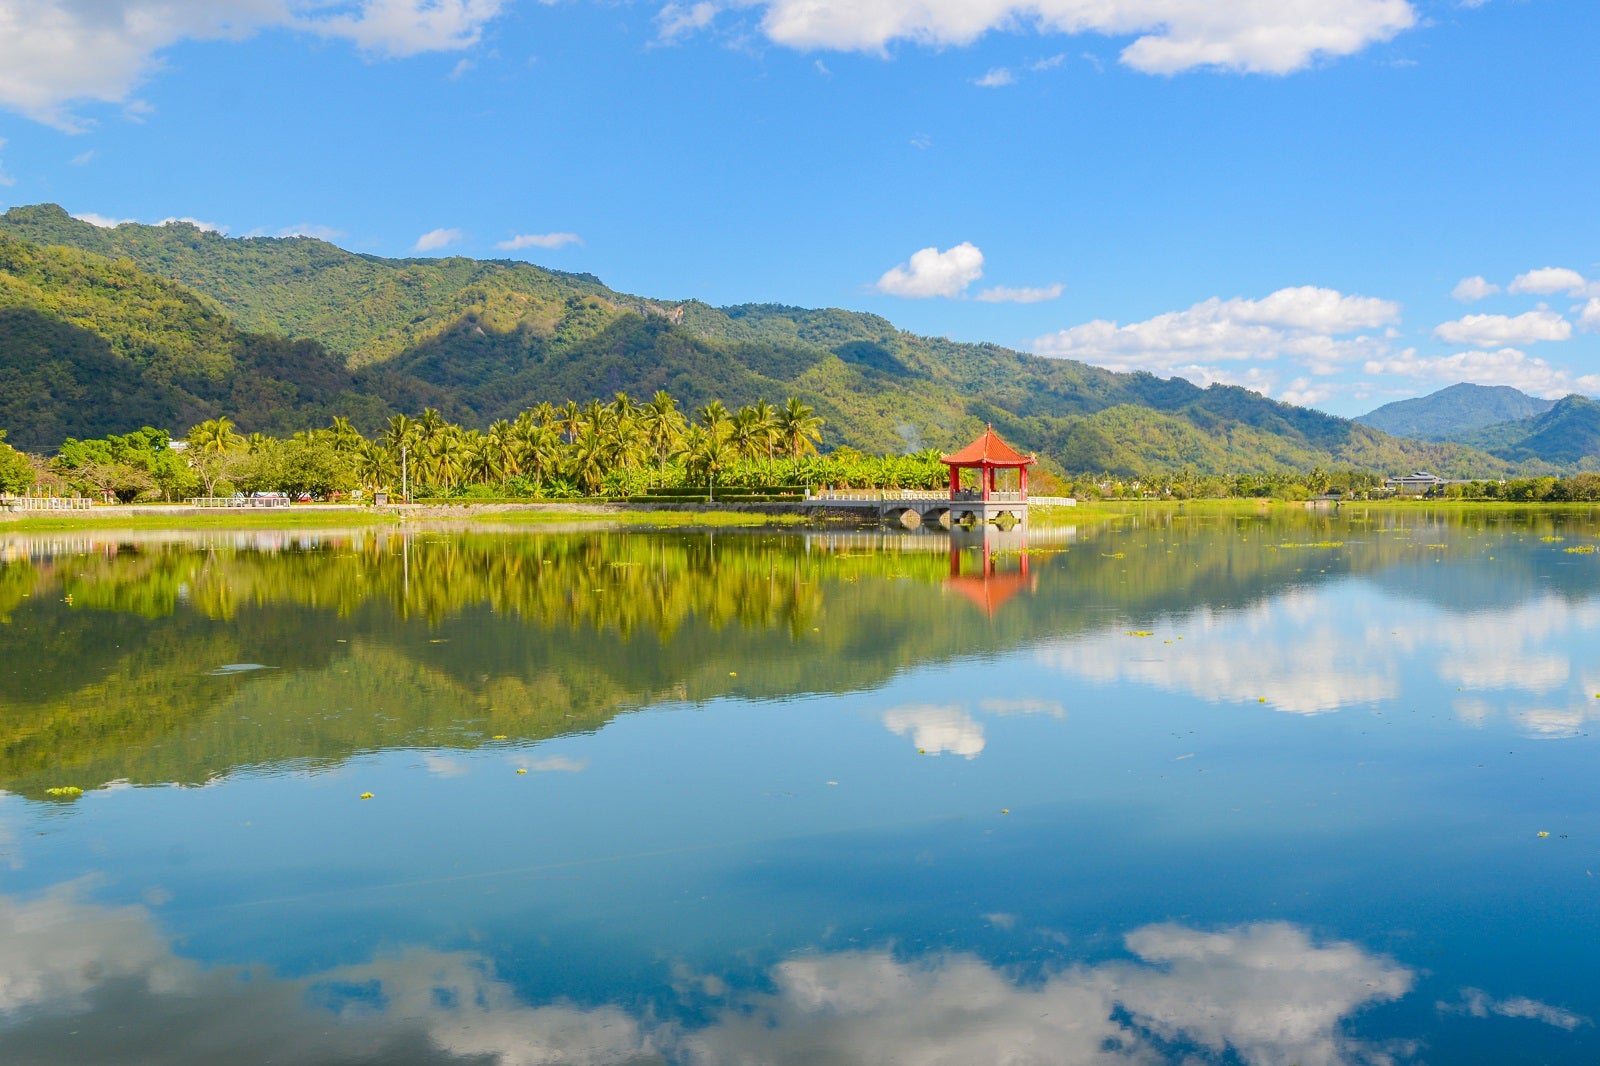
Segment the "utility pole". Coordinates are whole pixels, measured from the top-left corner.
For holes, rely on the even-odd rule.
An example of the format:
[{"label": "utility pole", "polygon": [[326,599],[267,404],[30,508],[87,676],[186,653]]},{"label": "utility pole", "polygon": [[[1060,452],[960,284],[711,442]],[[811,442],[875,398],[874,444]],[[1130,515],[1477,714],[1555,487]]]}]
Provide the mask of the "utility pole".
[{"label": "utility pole", "polygon": [[407,459],[407,446],[402,442],[402,502],[409,502],[408,474]]}]

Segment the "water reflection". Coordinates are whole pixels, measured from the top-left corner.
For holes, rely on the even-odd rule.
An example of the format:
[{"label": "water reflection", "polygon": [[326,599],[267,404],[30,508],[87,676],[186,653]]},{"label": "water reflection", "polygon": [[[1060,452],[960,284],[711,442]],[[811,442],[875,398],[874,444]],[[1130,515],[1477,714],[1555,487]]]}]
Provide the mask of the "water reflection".
[{"label": "water reflection", "polygon": [[[1347,941],[1320,939],[1294,924],[1274,920],[1208,930],[1168,921],[1128,931],[1116,957],[1024,975],[965,951],[911,954],[879,949],[800,954],[778,962],[747,986],[681,965],[672,968],[671,984],[644,1003],[528,1002],[483,951],[396,947],[373,959],[289,977],[249,968],[207,967],[178,953],[148,908],[89,903],[78,885],[66,885],[36,899],[0,898],[0,1028],[10,1063],[51,1062],[72,1032],[73,1062],[140,1062],[139,1048],[158,1049],[151,1062],[462,1062],[588,1064],[664,1061],[690,1064],[1181,1063],[1197,1054],[1230,1055],[1252,1066],[1376,1063],[1411,1057],[1418,1043],[1399,1034],[1355,1036],[1349,1022],[1366,1009],[1409,996],[1420,979],[1416,969]],[[1473,1016],[1531,1020],[1569,1031],[1587,1020],[1561,1007],[1466,987],[1439,1009]]]},{"label": "water reflection", "polygon": [[[1589,728],[1595,686],[1575,664],[1573,642],[1592,640],[1600,620],[1600,556],[1567,552],[1596,538],[1592,516],[1504,513],[1356,512],[1176,515],[1070,527],[947,535],[833,531],[796,535],[706,533],[541,535],[250,532],[137,536],[90,533],[5,538],[0,572],[0,787],[35,796],[62,782],[201,782],[243,766],[290,762],[327,766],[363,750],[400,746],[474,746],[500,734],[527,742],[597,728],[621,713],[668,703],[878,690],[906,672],[945,662],[982,664],[1024,649],[1078,683],[1135,685],[1307,715],[1377,705],[1417,689],[1410,664],[1425,660],[1441,686],[1461,690],[1456,713],[1468,725],[1506,719],[1531,736],[1569,736]],[[990,694],[964,691],[887,714],[883,724],[925,751],[973,757],[987,744],[977,705]]]},{"label": "water reflection", "polygon": [[[1262,703],[1278,711],[1314,715],[1391,700],[1402,694],[1402,679],[1411,662],[1428,663],[1439,681],[1461,693],[1493,693],[1494,701],[1469,695],[1456,700],[1457,715],[1477,727],[1504,711],[1531,736],[1572,735],[1600,715],[1593,677],[1574,678],[1572,652],[1600,641],[1600,601],[1579,601],[1541,591],[1498,610],[1442,615],[1429,603],[1382,595],[1378,606],[1353,617],[1350,597],[1339,589],[1296,589],[1241,610],[1220,612],[1208,608],[1154,617],[1151,630],[1132,632],[1113,626],[1040,646],[1038,660],[1077,679],[1102,684],[1132,682],[1216,702]],[[1551,698],[1569,705],[1550,707]]]}]

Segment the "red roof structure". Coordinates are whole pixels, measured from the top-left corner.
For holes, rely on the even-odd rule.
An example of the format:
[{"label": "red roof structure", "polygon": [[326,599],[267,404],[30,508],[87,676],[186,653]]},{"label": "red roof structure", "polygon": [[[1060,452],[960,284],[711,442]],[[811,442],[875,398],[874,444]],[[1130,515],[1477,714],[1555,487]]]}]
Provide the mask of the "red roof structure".
[{"label": "red roof structure", "polygon": [[992,425],[988,425],[982,435],[965,447],[951,455],[942,456],[940,462],[951,467],[987,467],[1018,468],[1036,464],[1036,458],[1032,456],[1023,456],[993,432]]},{"label": "red roof structure", "polygon": [[[998,497],[994,471],[1001,469],[1016,469],[1018,473],[1018,493],[1008,493],[1003,497],[1025,504],[1027,496],[1027,468],[1037,462],[1035,456],[1023,456],[993,432],[992,425],[987,425],[983,434],[968,445],[951,455],[941,456],[940,461],[949,468],[950,497],[952,501],[978,499],[986,502]],[[977,490],[964,492],[960,486],[960,472],[963,468],[979,470]]]}]

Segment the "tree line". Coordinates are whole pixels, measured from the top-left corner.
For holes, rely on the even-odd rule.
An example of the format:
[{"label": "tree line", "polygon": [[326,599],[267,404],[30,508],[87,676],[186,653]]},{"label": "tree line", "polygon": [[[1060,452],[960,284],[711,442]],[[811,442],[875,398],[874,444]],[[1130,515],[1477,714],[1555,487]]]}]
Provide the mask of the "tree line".
[{"label": "tree line", "polygon": [[356,490],[404,492],[415,498],[555,498],[710,493],[720,489],[753,491],[814,485],[933,487],[946,477],[935,450],[908,456],[868,456],[844,446],[820,455],[824,420],[796,397],[778,407],[763,400],[730,411],[719,399],[686,413],[672,395],[661,391],[642,403],[619,391],[610,401],[543,403],[480,430],[452,423],[431,407],[417,416],[395,415],[370,439],[343,417],[285,438],[239,433],[230,417],[208,419],[190,428],[176,449],[168,432],[154,428],[89,440],[68,439],[54,458],[19,457],[8,466],[0,455],[0,486],[12,491],[72,492],[125,502],[274,491],[325,497]]}]

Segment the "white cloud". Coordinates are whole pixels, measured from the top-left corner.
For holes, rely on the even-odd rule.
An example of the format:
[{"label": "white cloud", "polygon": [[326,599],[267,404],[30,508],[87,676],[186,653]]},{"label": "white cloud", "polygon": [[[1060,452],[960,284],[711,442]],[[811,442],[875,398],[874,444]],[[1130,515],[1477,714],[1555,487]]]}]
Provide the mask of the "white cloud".
[{"label": "white cloud", "polygon": [[111,229],[123,224],[137,222],[133,219],[117,219],[91,212],[74,213],[72,217],[102,229]]},{"label": "white cloud", "polygon": [[935,247],[924,248],[913,254],[908,261],[885,272],[875,285],[878,290],[889,295],[915,299],[938,297],[954,298],[959,296],[975,281],[983,276],[984,254],[969,241],[941,252]]},{"label": "white cloud", "polygon": [[909,736],[920,751],[935,755],[947,752],[973,759],[984,750],[986,743],[982,726],[958,706],[909,705],[886,711],[882,720],[887,729],[899,736]]},{"label": "white cloud", "polygon": [[1063,718],[1066,714],[1065,708],[1057,701],[1034,698],[1017,698],[1013,699],[989,698],[981,701],[979,705],[983,712],[1003,717],[1021,715],[1043,715],[1056,718]]},{"label": "white cloud", "polygon": [[1036,287],[1014,287],[997,286],[986,289],[977,294],[976,299],[982,302],[1028,304],[1051,301],[1060,297],[1064,290],[1063,283],[1054,283],[1048,286]]},{"label": "white cloud", "polygon": [[1600,297],[1592,297],[1582,309],[1579,320],[1580,329],[1590,332],[1600,332]]},{"label": "white cloud", "polygon": [[699,2],[689,4],[667,3],[656,16],[659,38],[665,41],[672,41],[693,33],[708,26],[718,12],[717,4],[709,2]]},{"label": "white cloud", "polygon": [[445,778],[455,778],[467,776],[470,772],[470,768],[462,761],[440,753],[425,753],[423,757],[423,764],[428,773],[436,777]]},{"label": "white cloud", "polygon": [[440,228],[425,233],[418,238],[412,250],[422,252],[439,250],[459,241],[462,236],[462,231],[454,228]]},{"label": "white cloud", "polygon": [[[7,1040],[38,1046],[41,1031],[57,1041],[63,1027],[85,1032],[73,1041],[85,1060],[120,1061],[130,1047],[153,1046],[180,1029],[193,1046],[206,1048],[208,1061],[245,1061],[269,1047],[281,1062],[488,1060],[503,1066],[588,1066],[658,1058],[659,1045],[644,1023],[615,1006],[524,1005],[511,985],[494,977],[489,961],[475,954],[417,949],[287,980],[266,972],[208,968],[177,955],[142,907],[114,908],[84,903],[71,886],[43,898],[22,902],[0,897],[0,1015],[6,1022]],[[353,1009],[337,997],[350,988],[375,989],[383,1005],[382,1011]]]},{"label": "white cloud", "polygon": [[[504,1066],[588,1066],[627,1061],[693,1062],[696,1066],[988,1062],[1105,1066],[1167,1062],[1178,1046],[1195,1045],[1200,1058],[1273,1066],[1294,1062],[1330,1066],[1391,1062],[1390,1045],[1370,1045],[1348,1034],[1348,1021],[1360,1012],[1411,994],[1418,975],[1411,967],[1347,941],[1320,941],[1287,922],[1262,922],[1209,931],[1172,923],[1142,926],[1124,936],[1125,956],[1021,977],[971,954],[864,950],[796,956],[770,968],[759,991],[733,991],[712,976],[682,985],[697,1021],[630,1012],[614,1004],[529,1003],[513,984],[496,976],[492,960],[472,952],[406,948],[368,960],[287,978],[259,969],[209,967],[178,955],[145,908],[105,906],[84,902],[73,885],[32,901],[0,897],[0,1013],[10,1042],[26,1047],[70,1037],[84,1060],[115,1061],[178,1030],[217,1061],[236,1060],[266,1046],[282,1061],[491,1061]],[[1522,996],[1497,997],[1465,987],[1455,1003],[1437,1003],[1440,1013],[1533,1020],[1568,1032],[1590,1023],[1570,1010]],[[1015,928],[1017,916],[998,911],[982,917],[999,929]]]},{"label": "white cloud", "polygon": [[160,68],[159,52],[183,40],[240,40],[266,27],[290,27],[322,36],[347,39],[371,53],[402,57],[428,51],[462,49],[477,42],[485,24],[499,13],[503,0],[295,0],[0,0],[0,106],[65,130],[80,131],[86,126],[68,110],[72,103],[86,101],[131,105],[130,92]]},{"label": "white cloud", "polygon": [[192,226],[202,231],[225,235],[229,232],[228,227],[187,216],[179,217],[170,216],[159,221],[155,224],[161,226],[184,225]]},{"label": "white cloud", "polygon": [[998,88],[1013,85],[1017,81],[1014,75],[1008,68],[1001,67],[992,69],[982,76],[974,80],[975,85],[987,88]]},{"label": "white cloud", "polygon": [[282,238],[303,237],[326,241],[332,241],[338,238],[346,236],[345,232],[333,227],[317,224],[303,223],[279,229],[275,235]]},{"label": "white cloud", "polygon": [[1599,286],[1589,281],[1581,274],[1569,268],[1546,267],[1530,271],[1516,277],[1508,287],[1507,291],[1516,294],[1548,295],[1562,293],[1575,297],[1600,295]]},{"label": "white cloud", "polygon": [[311,14],[296,19],[293,24],[322,36],[347,39],[366,51],[393,57],[409,56],[431,51],[464,49],[477,43],[486,24],[499,14],[503,0],[364,0],[354,13],[318,17],[316,9],[329,6],[324,0],[316,0],[311,6]]},{"label": "white cloud", "polygon": [[1367,374],[1388,374],[1453,383],[1468,382],[1485,385],[1508,385],[1537,396],[1555,398],[1574,392],[1600,393],[1600,374],[1576,376],[1566,369],[1554,366],[1541,359],[1529,357],[1522,351],[1508,347],[1493,351],[1473,350],[1448,355],[1423,357],[1409,351],[1367,362],[1363,368]]},{"label": "white cloud", "polygon": [[1463,302],[1472,302],[1483,299],[1501,292],[1500,286],[1489,282],[1480,275],[1462,279],[1450,293],[1454,299]]},{"label": "white cloud", "polygon": [[1524,997],[1518,996],[1496,1001],[1481,989],[1467,988],[1462,991],[1460,1004],[1437,1003],[1438,1010],[1447,1013],[1460,1013],[1482,1018],[1494,1015],[1511,1018],[1522,1018],[1534,1020],[1569,1031],[1590,1023],[1588,1019],[1567,1010]]},{"label": "white cloud", "polygon": [[1187,308],[1126,325],[1100,319],[1035,339],[1031,345],[1038,354],[1079,359],[1117,370],[1142,370],[1179,374],[1204,385],[1219,381],[1270,391],[1276,376],[1255,367],[1242,374],[1218,369],[1216,363],[1268,361],[1284,357],[1297,361],[1303,372],[1313,375],[1335,374],[1353,361],[1375,359],[1389,353],[1388,338],[1368,336],[1340,337],[1399,321],[1400,305],[1388,300],[1347,294],[1319,287],[1305,286],[1281,289],[1259,300],[1212,298]]},{"label": "white cloud", "polygon": [[1320,593],[1298,592],[1241,612],[1222,613],[1203,610],[1166,620],[1150,628],[1188,638],[1155,645],[1126,635],[1126,626],[1114,626],[1044,646],[1035,652],[1039,662],[1098,685],[1117,682],[1143,684],[1160,690],[1185,692],[1207,701],[1255,705],[1260,699],[1273,710],[1311,716],[1392,698],[1399,694],[1398,669],[1393,660],[1375,652],[1370,642],[1330,624],[1326,598]]},{"label": "white cloud", "polygon": [[1169,924],[1143,927],[1125,938],[1134,959],[1074,967],[1022,985],[975,956],[954,953],[908,962],[886,952],[860,951],[796,958],[772,970],[772,992],[729,1007],[706,1029],[684,1033],[679,1050],[700,1066],[758,1062],[779,1066],[806,1063],[1054,1063],[1063,1066],[1096,1066],[1167,1061],[1165,1043],[1199,1043],[1216,1055],[1256,1066],[1301,1062],[1329,1066],[1367,1060],[1367,1049],[1342,1033],[1343,1020],[1368,1005],[1396,1000],[1411,989],[1413,971],[1349,943],[1318,944],[1287,923],[1261,923],[1211,933]]},{"label": "white cloud", "polygon": [[1273,3],[1217,3],[1213,0],[874,0],[746,0],[765,8],[763,27],[770,40],[797,49],[821,48],[882,53],[893,41],[904,40],[936,47],[970,44],[988,32],[1032,29],[1040,33],[1093,34],[1137,38],[1121,52],[1122,63],[1142,72],[1167,75],[1200,68],[1283,75],[1306,67],[1319,57],[1349,55],[1415,26],[1417,14],[1407,0],[1279,0]]},{"label": "white cloud", "polygon": [[1440,324],[1432,331],[1435,337],[1449,343],[1484,347],[1522,345],[1543,341],[1564,341],[1571,337],[1572,325],[1556,312],[1540,310],[1528,312],[1514,317],[1489,314],[1467,315],[1460,319]]},{"label": "white cloud", "polygon": [[577,773],[586,770],[589,764],[587,760],[576,760],[565,756],[555,755],[532,761],[527,764],[527,768],[535,772],[548,773]]},{"label": "white cloud", "polygon": [[[0,160],[0,187],[10,187],[14,185],[14,181],[4,169],[3,160]],[[6,139],[0,137],[0,150],[4,149],[8,143]]]},{"label": "white cloud", "polygon": [[531,247],[554,250],[573,244],[583,245],[583,241],[577,234],[568,232],[554,232],[556,233],[516,235],[509,239],[496,244],[497,248],[503,250],[519,250]]}]

